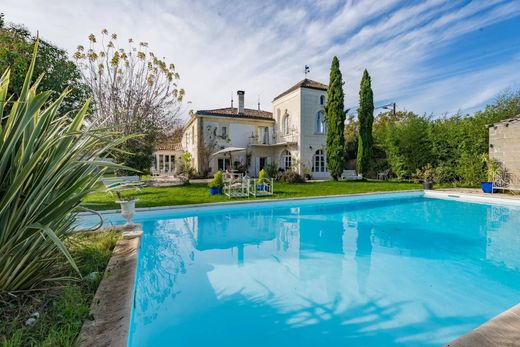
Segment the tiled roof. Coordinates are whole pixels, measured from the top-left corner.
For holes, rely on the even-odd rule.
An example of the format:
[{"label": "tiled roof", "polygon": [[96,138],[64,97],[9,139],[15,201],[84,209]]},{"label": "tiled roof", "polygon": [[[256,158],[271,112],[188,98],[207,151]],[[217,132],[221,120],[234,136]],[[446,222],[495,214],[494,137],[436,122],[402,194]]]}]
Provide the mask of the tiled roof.
[{"label": "tiled roof", "polygon": [[305,88],[321,90],[327,90],[328,86],[325,84],[315,81],[307,79],[304,79],[293,86],[287,90],[275,97],[273,101],[278,99],[300,88]]},{"label": "tiled roof", "polygon": [[160,150],[179,151],[184,151],[180,142],[172,142],[166,141],[156,145],[155,150]]},{"label": "tiled roof", "polygon": [[221,116],[235,118],[261,119],[274,120],[271,112],[255,110],[256,109],[249,109],[245,108],[243,113],[238,114],[237,108],[220,108],[222,109],[204,110],[200,110],[195,113],[198,115],[204,115]]},{"label": "tiled roof", "polygon": [[488,125],[488,127],[491,127],[495,125],[496,124],[501,124],[515,122],[520,121],[520,114],[519,114],[515,116],[514,117],[497,122],[493,124]]}]

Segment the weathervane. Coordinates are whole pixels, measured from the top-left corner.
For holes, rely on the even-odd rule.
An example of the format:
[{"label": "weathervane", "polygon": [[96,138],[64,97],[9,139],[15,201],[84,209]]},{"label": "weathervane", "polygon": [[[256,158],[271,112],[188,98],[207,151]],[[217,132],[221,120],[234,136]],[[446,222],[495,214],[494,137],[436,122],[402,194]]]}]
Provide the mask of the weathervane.
[{"label": "weathervane", "polygon": [[304,70],[305,77],[306,79],[307,75],[310,71],[310,69],[308,65],[305,65]]}]

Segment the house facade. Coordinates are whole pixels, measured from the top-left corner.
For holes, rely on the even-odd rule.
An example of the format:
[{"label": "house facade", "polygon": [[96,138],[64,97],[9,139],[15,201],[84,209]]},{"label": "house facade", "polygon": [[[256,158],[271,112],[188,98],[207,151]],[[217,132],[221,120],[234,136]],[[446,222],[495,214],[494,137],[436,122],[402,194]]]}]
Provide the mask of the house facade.
[{"label": "house facade", "polygon": [[[238,169],[246,172],[251,176],[256,176],[265,165],[273,163],[281,170],[294,170],[301,174],[309,174],[316,179],[328,179],[331,175],[327,172],[325,143],[326,137],[325,109],[327,85],[308,79],[304,79],[274,98],[271,112],[258,109],[249,109],[244,107],[245,91],[237,91],[238,106],[225,108],[197,111],[186,124],[180,145],[183,150],[191,153],[194,166],[200,175],[210,175],[217,170]],[[226,149],[235,148],[231,153],[213,154]]]}]

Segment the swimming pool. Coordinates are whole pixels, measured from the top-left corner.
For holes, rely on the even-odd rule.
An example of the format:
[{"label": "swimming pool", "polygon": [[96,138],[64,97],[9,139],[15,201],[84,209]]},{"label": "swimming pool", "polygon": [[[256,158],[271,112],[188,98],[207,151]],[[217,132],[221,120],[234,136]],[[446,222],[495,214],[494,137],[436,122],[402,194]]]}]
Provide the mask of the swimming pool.
[{"label": "swimming pool", "polygon": [[467,332],[520,301],[520,207],[472,203],[424,197],[422,193],[397,193],[345,198],[317,199],[173,210],[150,211],[138,215],[135,220],[142,223],[144,232],[140,247],[128,346],[336,346],[340,345],[365,346],[440,346]]}]

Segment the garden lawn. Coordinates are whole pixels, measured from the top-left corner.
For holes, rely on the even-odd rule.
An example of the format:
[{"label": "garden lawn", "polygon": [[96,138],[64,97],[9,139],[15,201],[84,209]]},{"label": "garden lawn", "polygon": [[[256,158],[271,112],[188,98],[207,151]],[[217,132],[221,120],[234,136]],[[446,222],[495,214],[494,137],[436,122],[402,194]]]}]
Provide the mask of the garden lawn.
[{"label": "garden lawn", "polygon": [[[279,199],[300,197],[323,196],[375,192],[394,191],[416,189],[420,189],[422,185],[411,183],[388,181],[335,181],[311,182],[296,184],[292,184],[275,182],[274,187],[274,196],[269,198]],[[236,201],[248,199],[249,198],[240,198],[229,199],[226,195],[218,196],[210,196],[207,184],[189,184],[189,185],[169,187],[146,187],[137,192],[129,193],[125,192],[126,196],[135,196],[138,200],[135,206],[140,207],[150,207],[182,205],[219,202],[232,200]],[[119,205],[115,201],[116,199],[114,195],[103,192],[90,194],[84,201],[85,206],[97,210],[118,209]],[[249,200],[262,198],[254,198],[250,197]]]},{"label": "garden lawn", "polygon": [[[118,234],[113,232],[103,232],[92,234],[77,234],[65,241],[83,276],[82,280],[68,267],[55,270],[64,277],[71,276],[77,278],[60,284],[50,284],[51,288],[41,289],[28,292],[0,293],[0,346],[11,347],[40,346],[52,347],[59,346],[75,346],[77,338],[83,323],[89,316],[91,302],[102,277],[118,238]],[[36,312],[40,312],[40,317],[33,326],[26,326],[25,322]]]}]

